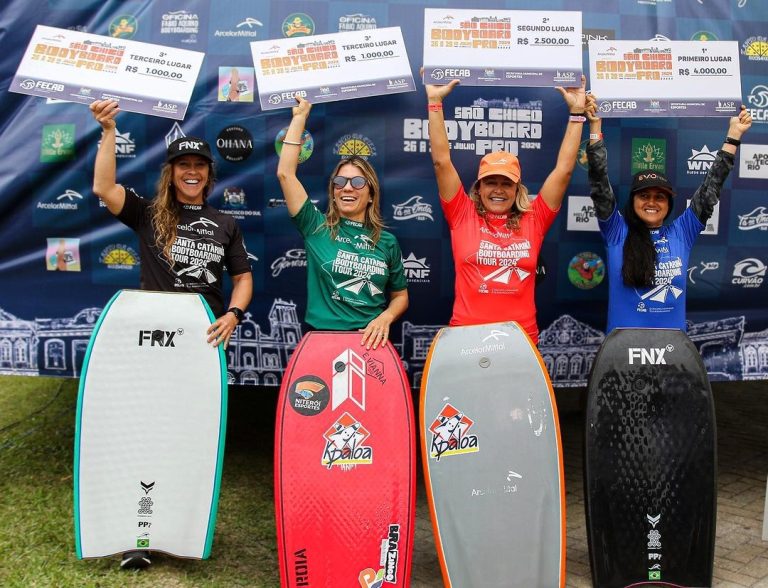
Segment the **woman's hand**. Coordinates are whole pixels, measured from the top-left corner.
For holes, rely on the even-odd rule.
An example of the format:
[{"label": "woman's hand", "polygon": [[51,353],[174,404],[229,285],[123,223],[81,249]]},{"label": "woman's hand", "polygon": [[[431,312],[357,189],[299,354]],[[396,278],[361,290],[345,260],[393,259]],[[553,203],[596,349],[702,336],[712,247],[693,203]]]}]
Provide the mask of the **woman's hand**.
[{"label": "woman's hand", "polygon": [[104,130],[110,130],[116,127],[115,117],[120,111],[118,102],[111,100],[98,100],[91,103],[89,106],[94,118]]},{"label": "woman's hand", "polygon": [[311,110],[312,104],[303,98],[297,95],[294,96],[294,97],[298,104],[292,108],[292,116],[301,116],[305,119],[308,118],[310,110]]},{"label": "woman's hand", "polygon": [[750,113],[743,104],[741,110],[738,116],[730,118],[727,136],[739,140],[744,133],[752,126],[752,118]]},{"label": "woman's hand", "polygon": [[585,114],[590,123],[600,121],[600,118],[598,114],[597,99],[595,95],[590,93],[586,95],[586,103]]},{"label": "woman's hand", "polygon": [[[429,103],[441,103],[447,95],[451,93],[455,86],[459,84],[461,80],[455,79],[444,85],[425,84],[425,87],[428,100]],[[420,68],[420,74],[423,76],[424,67]]]},{"label": "woman's hand", "polygon": [[556,87],[563,97],[571,113],[582,113],[585,111],[586,99],[586,75],[581,75],[581,85],[578,87]]},{"label": "woman's hand", "polygon": [[238,324],[238,320],[233,313],[227,312],[216,320],[207,330],[207,342],[214,347],[223,343],[223,347],[225,350],[233,333]]},{"label": "woman's hand", "polygon": [[363,335],[360,344],[366,346],[366,349],[376,349],[379,345],[384,346],[388,339],[390,326],[393,321],[386,310],[369,322],[365,329],[362,329]]}]

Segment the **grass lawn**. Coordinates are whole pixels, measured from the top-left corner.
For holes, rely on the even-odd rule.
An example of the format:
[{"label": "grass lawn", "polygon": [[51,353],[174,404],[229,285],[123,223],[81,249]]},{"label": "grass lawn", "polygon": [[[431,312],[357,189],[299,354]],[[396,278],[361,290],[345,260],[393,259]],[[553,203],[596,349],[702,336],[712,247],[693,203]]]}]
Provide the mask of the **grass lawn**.
[{"label": "grass lawn", "polygon": [[186,587],[228,586],[279,587],[274,518],[272,468],[274,417],[277,391],[237,387],[230,388],[226,449],[217,523],[211,558],[205,561],[185,560],[159,555],[153,555],[153,565],[147,570],[136,572],[120,571],[118,558],[79,560],[75,557],[73,515],[73,448],[77,390],[77,380],[13,376],[0,376],[0,517],[3,522],[0,526],[0,587],[108,587],[139,586]]}]

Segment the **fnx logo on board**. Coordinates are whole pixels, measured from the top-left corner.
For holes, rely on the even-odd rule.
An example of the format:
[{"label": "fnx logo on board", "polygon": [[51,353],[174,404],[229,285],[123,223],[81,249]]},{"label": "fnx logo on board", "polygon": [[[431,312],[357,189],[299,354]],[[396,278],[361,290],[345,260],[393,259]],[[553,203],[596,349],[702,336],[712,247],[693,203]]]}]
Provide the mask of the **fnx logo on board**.
[{"label": "fnx logo on board", "polygon": [[139,346],[148,346],[153,347],[157,346],[162,347],[175,347],[174,336],[183,334],[183,330],[180,329],[176,331],[152,330],[140,330],[138,342]]},{"label": "fnx logo on board", "polygon": [[645,365],[664,365],[667,363],[664,357],[665,352],[671,352],[674,350],[674,346],[668,345],[663,348],[628,348],[629,364],[632,365],[636,364]]}]

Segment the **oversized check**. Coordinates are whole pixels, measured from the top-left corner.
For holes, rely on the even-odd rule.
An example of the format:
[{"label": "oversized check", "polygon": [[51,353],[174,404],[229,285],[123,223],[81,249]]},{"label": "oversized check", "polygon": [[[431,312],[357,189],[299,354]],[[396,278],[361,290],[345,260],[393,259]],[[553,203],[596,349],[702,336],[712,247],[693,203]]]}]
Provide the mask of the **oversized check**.
[{"label": "oversized check", "polygon": [[95,100],[112,99],[119,102],[121,110],[182,120],[187,109],[203,59],[204,53],[38,25],[9,88],[13,92],[88,104]]},{"label": "oversized check", "polygon": [[598,98],[598,106],[602,117],[648,117],[736,116],[742,103],[738,42],[734,41],[626,41],[611,40],[607,41],[589,41],[590,88]]},{"label": "oversized check", "polygon": [[296,104],[294,95],[299,95],[313,103],[329,102],[385,94],[416,91],[400,27],[385,28],[252,42],[251,46],[261,107],[266,110],[290,107]]},{"label": "oversized check", "polygon": [[582,72],[582,13],[578,11],[530,11],[429,8],[425,10],[423,63],[424,67],[423,80],[425,84],[444,84],[455,78],[461,80],[462,85],[481,86],[579,86]]}]

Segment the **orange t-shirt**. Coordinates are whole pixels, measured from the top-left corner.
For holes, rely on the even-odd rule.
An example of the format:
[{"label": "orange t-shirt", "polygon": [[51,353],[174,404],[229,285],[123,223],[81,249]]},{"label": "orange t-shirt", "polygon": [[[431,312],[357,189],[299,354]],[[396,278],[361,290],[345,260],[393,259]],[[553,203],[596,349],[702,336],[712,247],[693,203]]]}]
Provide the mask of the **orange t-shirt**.
[{"label": "orange t-shirt", "polygon": [[450,229],[455,271],[455,300],[450,325],[468,325],[510,321],[517,321],[536,344],[539,339],[534,298],[535,274],[539,252],[545,235],[559,211],[552,211],[540,196],[532,200],[532,208],[520,218],[520,230],[514,231],[505,227],[506,216],[486,214],[484,218],[477,214],[475,206],[461,186],[455,197],[450,202],[440,201]]}]

